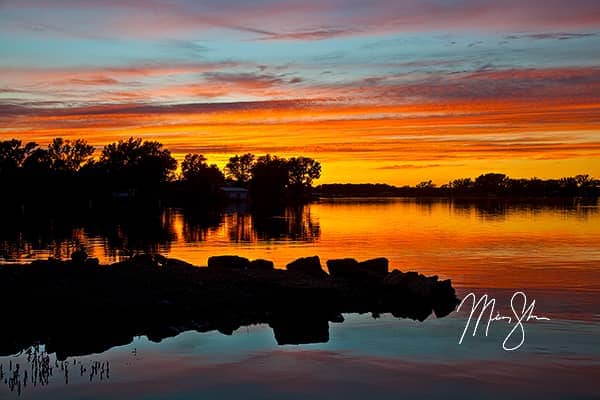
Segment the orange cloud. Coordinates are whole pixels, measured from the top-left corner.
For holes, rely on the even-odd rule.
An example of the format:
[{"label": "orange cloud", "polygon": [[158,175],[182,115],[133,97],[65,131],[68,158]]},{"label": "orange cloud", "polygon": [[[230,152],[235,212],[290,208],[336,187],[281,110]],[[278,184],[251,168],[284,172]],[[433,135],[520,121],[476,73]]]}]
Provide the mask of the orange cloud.
[{"label": "orange cloud", "polygon": [[[555,176],[582,172],[600,176],[600,163],[590,161],[600,158],[600,71],[596,68],[557,68],[463,73],[443,82],[430,78],[414,82],[398,82],[394,76],[382,81],[328,85],[292,82],[290,76],[261,73],[243,73],[204,71],[206,81],[193,85],[179,83],[105,93],[105,103],[72,107],[54,103],[41,107],[21,102],[0,102],[0,138],[14,137],[46,143],[55,136],[84,137],[97,146],[132,135],[158,139],[179,156],[187,152],[202,152],[222,166],[230,155],[241,152],[276,153],[286,156],[305,154],[325,162],[323,181],[382,181],[400,184],[431,178],[440,182],[458,175],[472,176],[498,168],[517,176]],[[164,100],[198,96],[212,98],[241,95],[258,99],[279,97],[283,100],[218,103],[165,104]],[[148,73],[160,73],[169,69],[159,69]],[[411,168],[389,168],[407,165]]]}]

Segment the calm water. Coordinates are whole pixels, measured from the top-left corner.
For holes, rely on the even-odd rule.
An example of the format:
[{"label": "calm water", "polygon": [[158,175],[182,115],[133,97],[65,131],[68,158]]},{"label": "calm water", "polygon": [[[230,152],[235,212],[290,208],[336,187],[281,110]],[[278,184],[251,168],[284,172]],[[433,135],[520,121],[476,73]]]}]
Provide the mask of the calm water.
[{"label": "calm water", "polygon": [[[527,322],[524,345],[513,353],[502,350],[502,342],[512,327],[505,322],[493,322],[487,338],[482,331],[458,344],[468,314],[464,310],[443,319],[431,318],[423,323],[395,319],[387,315],[375,320],[368,315],[347,315],[345,324],[330,324],[330,341],[323,345],[277,346],[268,326],[243,327],[232,335],[188,332],[156,344],[141,336],[129,345],[74,360],[67,385],[62,374],[55,374],[46,387],[23,387],[21,398],[130,398],[135,395],[149,399],[196,398],[330,398],[334,396],[384,398],[598,398],[594,377],[600,373],[600,211],[597,203],[535,204],[420,202],[404,199],[368,201],[346,199],[312,204],[301,209],[289,209],[276,216],[259,215],[233,209],[219,216],[171,209],[155,218],[128,214],[95,220],[47,221],[44,225],[18,218],[0,229],[0,251],[5,260],[25,262],[33,258],[65,257],[80,244],[105,263],[138,251],[156,251],[203,266],[210,255],[231,254],[272,259],[279,268],[298,257],[316,254],[323,260],[344,257],[366,258],[388,256],[393,267],[451,278],[461,297],[470,292],[493,295],[502,314],[512,315],[508,304],[514,291],[524,291],[530,300],[536,299],[535,313],[551,320]],[[110,377],[80,375],[80,366],[94,363],[110,361]],[[26,355],[0,358],[5,372],[11,362],[27,365]],[[5,385],[0,385],[0,398],[18,396]]]}]

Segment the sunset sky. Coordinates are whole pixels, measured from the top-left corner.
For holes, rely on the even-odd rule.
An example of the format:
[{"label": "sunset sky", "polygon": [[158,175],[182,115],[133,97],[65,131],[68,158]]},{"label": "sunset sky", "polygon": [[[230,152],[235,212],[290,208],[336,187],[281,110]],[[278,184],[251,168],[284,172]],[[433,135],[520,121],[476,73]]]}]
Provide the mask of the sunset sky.
[{"label": "sunset sky", "polygon": [[600,178],[600,0],[496,1],[442,0],[302,0],[214,1],[192,0],[0,0],[0,139],[18,138],[45,144],[53,137],[85,138],[96,147],[132,135],[161,141],[180,159],[186,152],[198,152],[222,166],[232,154],[245,152],[311,156],[323,162],[322,182],[384,182],[394,184],[413,184],[429,178],[440,185],[453,178],[495,171],[518,177],[557,177],[585,172]]}]

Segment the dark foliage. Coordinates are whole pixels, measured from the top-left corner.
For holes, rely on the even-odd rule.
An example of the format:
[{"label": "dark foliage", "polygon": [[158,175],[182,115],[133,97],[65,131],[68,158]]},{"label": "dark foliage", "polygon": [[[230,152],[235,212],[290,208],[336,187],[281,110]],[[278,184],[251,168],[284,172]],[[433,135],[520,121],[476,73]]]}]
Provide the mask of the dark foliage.
[{"label": "dark foliage", "polygon": [[[160,142],[130,138],[106,145],[94,158],[95,148],[82,139],[70,140],[55,138],[45,149],[33,142],[25,143],[16,139],[0,141],[0,186],[5,194],[0,201],[22,207],[42,204],[54,210],[98,203],[114,202],[155,203],[163,200],[176,205],[216,205],[224,201],[220,189],[227,184],[248,189],[253,207],[271,209],[286,204],[300,204],[311,200],[313,195],[313,182],[321,177],[321,164],[312,158],[300,156],[288,159],[269,154],[257,157],[250,153],[231,157],[223,172],[214,164],[209,165],[202,154],[187,154],[181,164],[181,175],[176,177],[177,161]],[[600,192],[600,181],[587,175],[580,175],[558,179],[514,179],[500,173],[487,173],[475,178],[460,178],[438,187],[430,179],[413,186],[396,187],[384,184],[327,184],[317,187],[317,194],[326,197],[374,197],[408,196],[415,197],[441,196],[448,197],[597,197]]]},{"label": "dark foliage", "polygon": [[119,202],[136,203],[155,203],[162,200],[178,205],[216,205],[224,200],[219,190],[227,183],[250,190],[254,204],[268,207],[288,203],[300,203],[309,199],[313,181],[320,177],[321,166],[319,162],[307,157],[286,159],[268,155],[257,158],[251,153],[231,157],[225,169],[229,181],[215,163],[210,165],[202,154],[187,154],[181,164],[181,175],[176,177],[177,161],[160,142],[131,138],[105,145],[94,158],[95,148],[82,139],[72,140],[54,139],[47,148],[42,148],[33,142],[25,144],[16,139],[0,141],[0,184],[8,195],[2,198],[2,203],[11,203],[22,208],[41,204],[56,212],[62,207],[72,208],[74,204],[87,205]]},{"label": "dark foliage", "polygon": [[326,184],[316,187],[315,191],[318,195],[326,197],[425,197],[429,196],[440,197],[474,198],[491,197],[538,198],[575,197],[597,197],[600,193],[600,180],[592,178],[588,175],[543,180],[538,178],[522,179],[513,179],[504,174],[494,173],[482,174],[474,180],[470,178],[457,179],[438,187],[431,181],[424,181],[413,187],[409,186],[398,187],[385,184]]},{"label": "dark foliage", "polygon": [[255,157],[252,153],[247,153],[243,155],[236,155],[230,158],[228,163],[225,168],[227,178],[235,182],[239,186],[246,187],[252,177],[252,171],[255,164]]}]

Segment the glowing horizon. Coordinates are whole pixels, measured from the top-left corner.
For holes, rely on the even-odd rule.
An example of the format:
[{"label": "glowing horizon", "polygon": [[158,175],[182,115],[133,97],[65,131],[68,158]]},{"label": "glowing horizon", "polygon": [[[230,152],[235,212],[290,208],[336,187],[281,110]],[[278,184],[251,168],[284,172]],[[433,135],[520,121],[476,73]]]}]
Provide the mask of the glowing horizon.
[{"label": "glowing horizon", "polygon": [[251,5],[241,1],[42,1],[0,1],[0,140],[14,138],[46,144],[54,137],[84,138],[97,147],[132,135],[160,141],[180,159],[188,152],[199,152],[221,167],[235,153],[307,155],[323,163],[323,174],[318,183],[347,182],[380,182],[403,185],[431,179],[439,185],[459,177],[474,177],[487,172],[501,172],[514,177],[552,178],[583,173],[600,177],[600,3],[592,1],[494,2],[469,0],[428,2],[379,0],[368,3],[336,0],[279,1],[263,0]]}]

